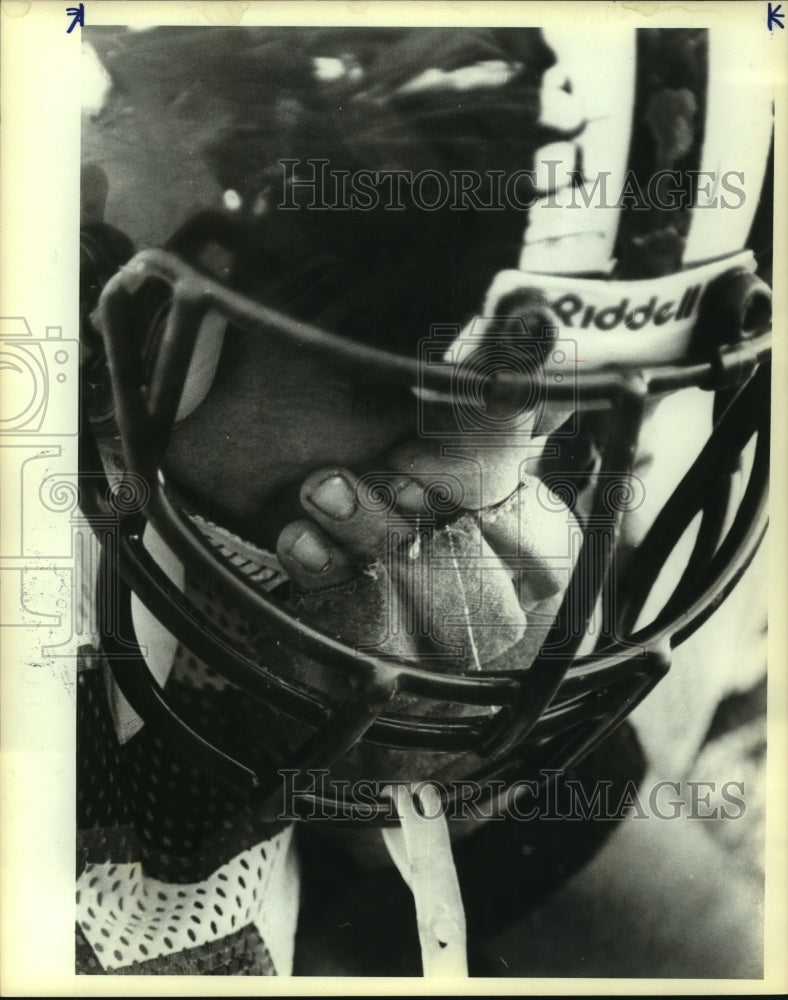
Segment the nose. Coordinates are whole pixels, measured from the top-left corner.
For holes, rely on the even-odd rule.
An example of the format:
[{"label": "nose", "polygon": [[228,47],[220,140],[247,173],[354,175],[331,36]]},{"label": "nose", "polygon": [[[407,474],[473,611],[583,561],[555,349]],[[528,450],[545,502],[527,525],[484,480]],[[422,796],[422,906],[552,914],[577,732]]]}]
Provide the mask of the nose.
[{"label": "nose", "polygon": [[412,476],[426,486],[448,477],[463,484],[462,507],[473,512],[498,504],[513,494],[528,475],[535,473],[546,435],[567,417],[572,409],[554,399],[549,371],[559,322],[539,293],[527,291],[503,298],[496,309],[497,318],[477,318],[470,322],[448,346],[441,361],[453,367],[451,391],[420,396],[417,433],[394,447],[387,458],[393,470]]},{"label": "nose", "polygon": [[[551,396],[545,376],[545,352],[541,340],[526,340],[521,346],[501,337],[500,326],[491,338],[486,336],[476,354],[462,361],[452,387],[456,392],[419,398],[418,432],[394,445],[386,458],[390,468],[424,486],[426,501],[431,489],[451,510],[471,512],[490,550],[510,572],[522,607],[537,614],[533,622],[548,622],[555,613],[573,567],[576,523],[569,510],[554,497],[548,498],[537,477],[547,435],[572,412]],[[493,376],[497,373],[532,375],[534,380],[524,379],[518,391],[500,392]],[[490,582],[481,561],[477,567],[477,603],[484,608]],[[539,637],[532,623],[534,642]]]}]

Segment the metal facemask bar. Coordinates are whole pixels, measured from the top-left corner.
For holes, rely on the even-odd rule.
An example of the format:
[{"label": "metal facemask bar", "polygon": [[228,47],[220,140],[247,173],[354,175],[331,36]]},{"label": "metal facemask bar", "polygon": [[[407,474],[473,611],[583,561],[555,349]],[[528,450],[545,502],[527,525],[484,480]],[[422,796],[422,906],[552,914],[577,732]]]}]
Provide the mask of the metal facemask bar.
[{"label": "metal facemask bar", "polygon": [[[281,767],[304,769],[330,766],[360,740],[396,749],[473,754],[489,762],[478,775],[486,778],[587,750],[651,688],[667,667],[669,647],[687,636],[731,588],[753,554],[763,530],[768,471],[768,408],[763,416],[764,375],[739,394],[718,423],[708,447],[675,493],[702,496],[698,488],[721,451],[758,431],[758,449],[747,493],[730,531],[719,547],[706,544],[710,558],[698,578],[681,582],[681,609],[672,603],[654,624],[596,652],[576,660],[577,646],[609,573],[619,517],[607,509],[600,484],[591,503],[600,523],[590,525],[559,615],[539,657],[528,670],[491,674],[440,674],[403,662],[363,654],[334,640],[256,587],[209,546],[174,500],[161,467],[201,320],[212,309],[236,325],[301,346],[351,370],[447,393],[457,392],[450,366],[420,373],[418,361],[354,343],[278,313],[233,292],[164,251],[144,251],[108,282],[96,317],[103,333],[130,485],[144,484],[137,509],[123,515],[114,533],[104,532],[103,591],[115,592],[116,616],[101,614],[103,647],[119,687],[133,708],[175,750],[237,789],[266,798],[279,787],[278,776],[259,774],[203,737],[173,707],[150,673],[133,636],[129,598],[132,591],[184,646],[253,696],[308,725],[314,734]],[[697,360],[638,371],[634,359],[631,368],[583,372],[565,392],[584,406],[612,407],[616,418],[605,452],[603,471],[625,483],[630,471],[646,398],[693,384],[707,389],[735,386],[747,380],[769,354],[769,333],[716,345],[708,328]],[[319,692],[282,677],[237,648],[232,638],[189,602],[150,557],[141,541],[146,521],[152,524],[188,570],[211,579],[233,605],[296,649],[352,679],[354,694],[342,705],[333,705]],[[135,295],[148,279],[164,280],[172,291],[172,302],[152,374],[148,377],[132,320]],[[441,719],[385,713],[398,692],[496,710],[493,715]],[[681,533],[706,499],[688,515],[677,502],[643,544],[650,552]],[[118,515],[112,504],[112,484],[85,493],[85,512],[99,531],[106,515]],[[104,467],[89,431],[82,444],[83,468],[94,474]],[[505,394],[531,392],[528,377],[503,375],[495,383]],[[625,622],[636,619],[639,595]],[[748,412],[760,414],[754,426]]]}]

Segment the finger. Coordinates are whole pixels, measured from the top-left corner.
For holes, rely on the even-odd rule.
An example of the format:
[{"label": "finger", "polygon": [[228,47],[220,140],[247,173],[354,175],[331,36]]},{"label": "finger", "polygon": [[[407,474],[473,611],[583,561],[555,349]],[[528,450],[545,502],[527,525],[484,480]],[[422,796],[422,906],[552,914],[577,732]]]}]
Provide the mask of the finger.
[{"label": "finger", "polygon": [[483,535],[497,556],[514,572],[520,600],[526,610],[536,609],[540,603],[562,594],[568,585],[580,540],[580,529],[572,512],[536,477],[526,476],[523,484],[509,500],[494,509],[483,511],[480,518]]},{"label": "finger", "polygon": [[396,487],[383,501],[364,486],[354,474],[343,468],[330,468],[317,471],[308,476],[301,487],[301,503],[306,511],[332,539],[363,565],[384,556],[396,546],[406,541],[413,532],[406,519],[395,509]]},{"label": "finger", "polygon": [[306,520],[290,522],[280,533],[277,543],[277,555],[282,565],[294,583],[306,590],[321,590],[348,582],[357,575],[357,571],[344,551],[316,525]]},{"label": "finger", "polygon": [[391,468],[418,481],[426,489],[434,488],[446,493],[455,509],[478,510],[500,502],[516,490],[521,478],[521,447],[516,452],[511,445],[495,443],[491,445],[479,446],[466,443],[454,446],[435,441],[414,440],[398,445],[386,456]]},{"label": "finger", "polygon": [[416,621],[433,656],[442,657],[446,663],[445,669],[455,666],[480,671],[522,639],[528,624],[525,613],[519,602],[510,573],[483,539],[474,520],[466,517],[450,526],[435,532],[429,545],[422,546],[419,560],[397,562],[395,572],[400,580],[407,574],[404,588],[412,607],[411,618]]}]

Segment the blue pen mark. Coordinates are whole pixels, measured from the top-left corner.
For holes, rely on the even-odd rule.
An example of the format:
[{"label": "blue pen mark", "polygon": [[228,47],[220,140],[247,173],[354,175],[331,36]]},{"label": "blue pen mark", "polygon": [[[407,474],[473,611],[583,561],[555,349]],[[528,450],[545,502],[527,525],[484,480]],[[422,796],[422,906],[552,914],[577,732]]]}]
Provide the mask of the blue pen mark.
[{"label": "blue pen mark", "polygon": [[77,26],[81,28],[84,27],[84,3],[79,3],[78,7],[70,7],[66,8],[66,16],[73,18],[67,30],[67,34],[70,34]]},{"label": "blue pen mark", "polygon": [[772,3],[770,1],[767,5],[767,27],[770,32],[773,32],[775,24],[779,29],[784,29],[785,25],[782,23],[785,16],[781,11],[782,4],[780,3],[773,7]]}]

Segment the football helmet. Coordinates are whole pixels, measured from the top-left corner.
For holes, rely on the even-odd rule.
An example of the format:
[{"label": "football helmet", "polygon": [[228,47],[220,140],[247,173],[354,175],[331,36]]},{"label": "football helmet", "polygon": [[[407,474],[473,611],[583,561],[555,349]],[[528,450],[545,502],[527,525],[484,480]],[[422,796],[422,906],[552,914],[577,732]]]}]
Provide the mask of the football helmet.
[{"label": "football helmet", "polygon": [[[151,237],[150,209],[133,201],[84,225],[82,242],[83,420],[81,444],[82,509],[104,541],[99,606],[102,650],[124,699],[175,753],[261,802],[281,793],[281,774],[338,768],[361,746],[420,760],[413,777],[429,779],[449,760],[496,795],[512,779],[566,767],[602,741],[666,674],[673,651],[717,609],[750,563],[766,528],[769,462],[770,294],[768,289],[770,98],[753,86],[752,100],[730,90],[749,85],[735,42],[722,32],[647,30],[605,36],[618,66],[633,66],[630,83],[611,92],[572,45],[535,30],[287,29],[215,31],[209,47],[175,29],[90,35],[118,94],[148,86],[157,45],[180,54],[158,81],[223,199],[206,209],[156,219],[174,235]],[[534,657],[528,631],[491,670],[441,665],[350,643],[293,605],[280,567],[258,564],[249,523],[221,497],[220,481],[190,492],[169,459],[172,430],[207,397],[235,336],[263,338],[361,384],[405,393],[427,438],[434,413],[444,445],[471,437],[481,447],[527,415],[522,455],[535,455],[540,504],[578,527],[571,576]],[[190,653],[299,735],[266,765],[228,745],[171,699],[136,642],[133,597]],[[632,528],[640,484],[635,465],[644,422],[657,404],[689,388],[714,398],[709,437],[645,527]],[[157,562],[144,538],[150,525],[184,568],[250,622],[246,638],[190,597]],[[327,788],[306,787],[295,803],[306,814],[397,821],[382,798],[362,812]],[[438,527],[460,516],[464,503],[443,483],[428,514]],[[366,480],[372,504],[391,502],[385,471]],[[683,566],[657,587],[672,554],[683,546]],[[231,96],[246,112],[228,124],[219,112]],[[98,132],[120,127],[104,110],[92,120]],[[239,402],[251,423],[258,412],[248,396]]]}]

